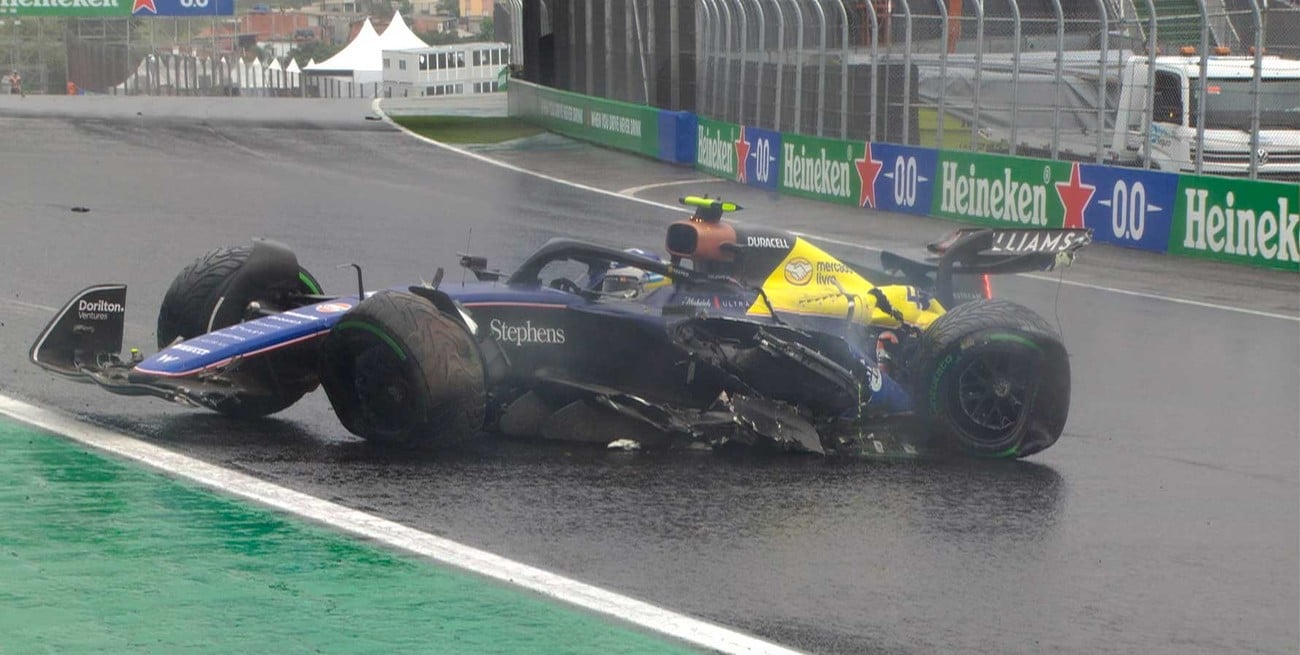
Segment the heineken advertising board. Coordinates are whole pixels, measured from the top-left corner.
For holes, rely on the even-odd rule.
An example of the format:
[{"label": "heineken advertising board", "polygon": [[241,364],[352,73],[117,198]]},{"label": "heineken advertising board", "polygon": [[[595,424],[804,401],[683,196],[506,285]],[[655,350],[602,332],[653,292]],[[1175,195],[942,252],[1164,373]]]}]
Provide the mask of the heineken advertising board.
[{"label": "heineken advertising board", "polygon": [[1081,164],[1080,194],[1091,194],[1085,207],[1083,227],[1092,228],[1095,241],[1164,253],[1168,245],[1179,174],[1091,164]]},{"label": "heineken advertising board", "polygon": [[781,165],[780,190],[785,193],[842,204],[860,206],[865,201],[861,176],[864,155],[868,144],[789,134],[783,134],[780,157]]},{"label": "heineken advertising board", "polygon": [[[1174,173],[1062,161],[802,136],[700,118],[695,123],[695,168],[719,177],[789,194],[848,205],[944,218],[994,227],[1090,228],[1098,242],[1288,271],[1300,271],[1300,185]],[[594,109],[596,103],[617,107],[616,132],[625,132],[638,107],[527,85],[538,91],[510,96],[511,114],[537,116],[536,122],[558,132],[655,156],[655,152],[613,143],[591,123],[591,111],[615,115],[612,110]],[[607,127],[610,119],[601,117],[596,123]]]},{"label": "heineken advertising board", "polygon": [[721,178],[739,181],[741,176],[738,172],[736,144],[739,138],[741,128],[736,124],[700,118],[697,121],[697,139],[695,168]]},{"label": "heineken advertising board", "polygon": [[102,18],[106,17],[179,16],[230,16],[234,14],[235,0],[0,0],[0,16],[10,15],[39,17],[44,16],[89,17]]},{"label": "heineken advertising board", "polygon": [[1293,183],[1263,182],[1211,176],[1180,175],[1168,248],[1170,253],[1291,271],[1300,271],[1300,186]]}]

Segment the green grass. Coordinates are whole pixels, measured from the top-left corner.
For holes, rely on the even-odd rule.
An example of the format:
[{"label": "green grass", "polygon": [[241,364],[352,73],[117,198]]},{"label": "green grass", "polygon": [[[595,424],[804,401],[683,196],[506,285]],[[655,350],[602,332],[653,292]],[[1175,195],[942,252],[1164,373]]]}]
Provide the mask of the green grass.
[{"label": "green grass", "polygon": [[403,126],[422,135],[445,143],[464,144],[492,144],[534,135],[543,132],[541,128],[514,118],[500,117],[448,116],[394,116],[393,120]]}]

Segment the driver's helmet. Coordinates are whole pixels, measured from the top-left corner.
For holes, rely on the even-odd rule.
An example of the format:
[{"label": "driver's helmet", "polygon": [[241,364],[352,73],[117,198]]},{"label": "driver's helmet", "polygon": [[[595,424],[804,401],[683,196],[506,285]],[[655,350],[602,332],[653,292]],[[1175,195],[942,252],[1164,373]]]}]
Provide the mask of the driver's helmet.
[{"label": "driver's helmet", "polygon": [[[601,282],[601,291],[607,294],[623,296],[629,298],[635,298],[643,294],[667,283],[666,278],[662,275],[632,266],[621,266],[617,263],[611,263],[611,268],[604,276]],[[656,253],[647,250],[636,248],[628,248],[625,252],[656,261],[663,261]]]}]

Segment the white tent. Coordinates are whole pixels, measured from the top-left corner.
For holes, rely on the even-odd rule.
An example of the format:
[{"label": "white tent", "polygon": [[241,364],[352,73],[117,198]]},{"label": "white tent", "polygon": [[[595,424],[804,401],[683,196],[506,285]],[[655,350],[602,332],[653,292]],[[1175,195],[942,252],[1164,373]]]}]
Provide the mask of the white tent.
[{"label": "white tent", "polygon": [[378,82],[383,80],[382,51],[429,47],[411,31],[398,12],[394,12],[394,18],[381,37],[367,18],[354,39],[338,53],[326,60],[318,63],[309,62],[304,71],[321,75],[334,75],[342,77],[351,77],[354,82],[365,83]]},{"label": "white tent", "polygon": [[267,86],[271,88],[282,88],[286,86],[284,82],[283,70],[278,58],[272,56],[270,64],[267,67]]},{"label": "white tent", "polygon": [[289,63],[285,69],[285,73],[288,85],[292,88],[298,88],[301,70],[295,59],[290,58]]},{"label": "white tent", "polygon": [[360,82],[376,81],[382,79],[382,59],[379,47],[379,36],[367,17],[356,37],[339,52],[324,61],[313,64],[309,63],[305,70],[319,74],[349,76]]},{"label": "white tent", "polygon": [[430,46],[414,34],[402,18],[399,12],[395,12],[392,20],[380,37],[380,51],[425,48]]}]

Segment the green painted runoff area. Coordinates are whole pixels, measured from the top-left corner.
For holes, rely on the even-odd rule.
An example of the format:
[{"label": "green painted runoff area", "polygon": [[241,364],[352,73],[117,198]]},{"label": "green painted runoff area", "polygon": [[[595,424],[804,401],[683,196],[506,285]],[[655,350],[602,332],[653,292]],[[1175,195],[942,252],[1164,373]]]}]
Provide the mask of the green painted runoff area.
[{"label": "green painted runoff area", "polygon": [[693,653],[681,644],[442,565],[375,546],[91,452],[76,443],[0,419],[0,653],[274,652],[279,653]]}]

